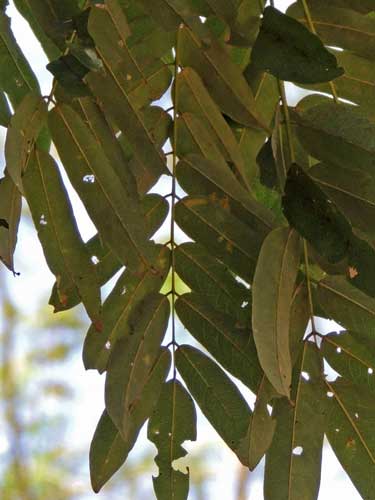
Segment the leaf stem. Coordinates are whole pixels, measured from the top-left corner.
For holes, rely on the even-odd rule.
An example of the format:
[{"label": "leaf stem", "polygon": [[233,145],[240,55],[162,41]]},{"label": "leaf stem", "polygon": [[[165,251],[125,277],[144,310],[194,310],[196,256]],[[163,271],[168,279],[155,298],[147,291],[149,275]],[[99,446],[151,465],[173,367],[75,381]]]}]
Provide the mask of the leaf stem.
[{"label": "leaf stem", "polygon": [[[307,24],[310,30],[313,34],[317,35],[317,32],[314,25],[310,10],[307,3],[307,0],[301,0]],[[335,84],[331,81],[330,80],[329,85],[331,90],[332,96],[336,104],[340,103],[336,89]]]},{"label": "leaf stem", "polygon": [[175,362],[176,340],[176,325],[175,302],[177,294],[176,289],[175,251],[176,244],[175,239],[175,208],[177,195],[176,194],[176,177],[177,155],[177,129],[176,122],[178,115],[178,90],[177,80],[179,69],[179,38],[180,26],[177,31],[175,55],[174,74],[174,81],[173,110],[173,121],[174,125],[173,130],[173,149],[172,172],[171,205],[171,222],[170,231],[171,253],[171,267],[172,273],[171,277],[172,281],[171,286],[172,301],[171,306],[172,334],[172,339],[171,343],[173,347],[172,353],[173,357],[173,378],[176,379],[176,366]]},{"label": "leaf stem", "polygon": [[285,92],[284,82],[278,79],[276,80],[278,81],[279,93],[281,98],[283,110],[285,121],[287,137],[289,149],[291,163],[295,163],[296,159],[295,151],[293,143],[293,139],[291,125],[289,110]]}]

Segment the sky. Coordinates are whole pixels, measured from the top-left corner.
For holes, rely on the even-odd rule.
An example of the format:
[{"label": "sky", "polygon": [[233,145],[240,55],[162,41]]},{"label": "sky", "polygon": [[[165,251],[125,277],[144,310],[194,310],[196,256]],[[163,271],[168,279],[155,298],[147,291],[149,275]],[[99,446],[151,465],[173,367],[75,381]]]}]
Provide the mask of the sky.
[{"label": "sky", "polygon": [[[41,301],[47,302],[54,278],[47,268],[35,229],[24,223],[20,226],[19,241],[16,253],[16,269],[21,272],[21,278],[9,278],[10,290],[18,305],[25,313],[33,315]],[[73,402],[66,440],[86,449],[88,454],[89,444],[104,405],[104,376],[99,376],[95,371],[85,371],[79,355],[72,361],[69,371],[64,373],[64,379],[68,377],[77,388],[77,394]],[[203,446],[208,443],[216,443],[211,460],[215,471],[215,481],[210,482],[209,498],[231,500],[234,496],[234,482],[238,468],[237,458],[223,443],[217,444],[221,440],[201,414],[198,425],[198,439],[196,443],[185,443],[186,449],[191,450],[198,446]],[[39,79],[43,94],[49,94],[52,81],[51,75],[46,69],[47,60],[40,46],[26,23],[18,13],[12,3],[7,11],[12,20],[12,28],[19,43]],[[326,446],[324,450],[321,487],[319,500],[331,500],[336,497],[342,500],[360,500],[360,496],[342,470],[330,448]],[[73,189],[69,187],[69,192],[82,236],[86,240],[96,232],[82,204]],[[255,478],[247,500],[263,500],[261,470],[253,472]],[[154,451],[153,445],[143,440],[135,446],[134,454],[143,453],[146,447]],[[83,472],[76,476],[77,485],[88,483],[88,461]],[[79,500],[88,500],[96,498],[103,498],[111,500],[106,493],[98,496],[92,493]],[[296,95],[290,85],[286,85],[291,104],[295,103]],[[290,2],[285,1],[276,1],[275,5],[283,11]],[[254,398],[242,385],[241,389],[252,405]],[[0,464],[2,452],[6,449],[6,443],[0,439]],[[162,182],[158,187],[168,190],[168,186]],[[3,133],[0,137],[0,147],[4,144]],[[326,325],[327,331],[332,331],[333,325]],[[69,180],[64,175],[64,179],[69,186]],[[141,433],[145,437],[145,428]]]}]

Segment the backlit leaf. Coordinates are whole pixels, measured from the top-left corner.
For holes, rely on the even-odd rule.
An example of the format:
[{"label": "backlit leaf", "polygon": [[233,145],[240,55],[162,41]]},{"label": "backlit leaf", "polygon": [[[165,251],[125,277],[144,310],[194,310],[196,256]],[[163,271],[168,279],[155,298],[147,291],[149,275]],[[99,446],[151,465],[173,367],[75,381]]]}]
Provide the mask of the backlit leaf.
[{"label": "backlit leaf", "polygon": [[21,213],[21,196],[15,184],[9,175],[5,175],[0,181],[0,260],[14,273],[15,271],[13,258],[17,240],[18,229]]},{"label": "backlit leaf", "polygon": [[183,442],[187,440],[196,441],[196,413],[194,403],[189,394],[179,381],[171,380],[164,385],[158,402],[149,421],[148,428],[148,438],[158,447],[158,454],[154,459],[159,468],[159,475],[153,478],[154,488],[157,498],[161,500],[166,499],[187,499],[189,488],[189,469],[186,474],[173,468],[173,461],[185,456],[187,452],[182,446]]},{"label": "backlit leaf", "polygon": [[264,241],[258,260],[252,288],[253,297],[252,322],[255,342],[260,363],[268,379],[279,393],[289,397],[292,369],[289,341],[290,310],[300,259],[301,246],[299,236],[295,231],[285,228],[280,228],[271,232]]},{"label": "backlit leaf", "polygon": [[94,266],[79,234],[70,203],[57,166],[51,157],[44,152],[36,150],[31,156],[27,169],[23,177],[23,182],[25,193],[38,234],[49,268],[56,277],[58,298],[63,305],[67,298],[67,293],[74,285],[96,330],[100,331],[102,327],[100,318],[101,312],[100,292]]}]

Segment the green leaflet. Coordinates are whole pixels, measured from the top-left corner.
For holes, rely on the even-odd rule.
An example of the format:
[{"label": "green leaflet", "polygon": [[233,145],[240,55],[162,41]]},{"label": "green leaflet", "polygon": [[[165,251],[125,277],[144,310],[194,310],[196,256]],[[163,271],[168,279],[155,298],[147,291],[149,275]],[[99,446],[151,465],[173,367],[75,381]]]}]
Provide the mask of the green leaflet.
[{"label": "green leaflet", "polygon": [[[375,42],[375,19],[369,16],[365,16],[350,9],[342,8],[337,8],[331,4],[327,4],[324,0],[314,0],[309,6],[316,31],[318,35],[326,45],[338,47],[354,52],[374,60]],[[301,23],[306,23],[303,8],[300,1],[288,9],[288,13],[294,17],[298,18]],[[360,4],[363,2],[356,2]]]},{"label": "green leaflet", "polygon": [[[279,100],[279,93],[277,81],[273,76],[268,73],[254,69],[254,65],[250,64],[246,69],[244,75],[253,93],[258,108],[263,110],[263,114],[267,125],[270,127],[274,118]],[[245,161],[245,167],[248,177],[252,182],[258,175],[258,168],[256,162],[256,158],[259,151],[267,139],[268,134],[264,131],[257,129],[248,127],[238,128],[237,125],[234,131],[237,138],[242,155]]]},{"label": "green leaflet", "polygon": [[69,200],[57,166],[52,157],[41,151],[36,150],[32,154],[26,171],[23,177],[23,182],[25,193],[38,234],[49,268],[56,277],[58,298],[62,304],[67,300],[67,291],[74,286],[84,305],[89,316],[93,323],[93,327],[98,331],[102,331],[100,291],[94,266],[80,236]]},{"label": "green leaflet", "polygon": [[326,388],[329,401],[328,413],[326,423],[326,434],[330,444],[340,463],[363,498],[369,500],[373,497],[375,482],[373,472],[375,464],[375,439],[373,431],[374,401],[373,393],[368,392],[366,388],[355,385],[343,379],[340,379],[332,383],[326,382]]},{"label": "green leaflet", "polygon": [[250,88],[243,76],[240,69],[231,59],[220,43],[212,39],[208,47],[201,42],[187,27],[182,27],[179,32],[180,61],[182,65],[192,67],[200,76],[206,88],[223,112],[239,123],[248,126],[257,128],[268,129],[263,118],[257,108],[255,100]]},{"label": "green leaflet", "polygon": [[336,263],[345,258],[349,251],[352,234],[350,225],[337,208],[305,171],[294,163],[289,170],[285,188],[285,193],[282,200],[283,211],[291,226],[295,228],[315,249],[331,263]]},{"label": "green leaflet", "polygon": [[[138,191],[141,195],[147,192],[158,180],[161,174],[158,168],[153,168],[152,164],[146,163],[136,156],[126,136],[122,133],[119,138],[120,144],[129,162],[129,166],[136,180]],[[172,117],[161,108],[157,106],[150,106],[141,111],[141,118],[150,135],[153,139],[157,148],[162,149],[170,134],[170,130],[172,126]]]},{"label": "green leaflet", "polygon": [[129,449],[124,442],[119,431],[113,423],[106,410],[104,410],[97,425],[91,444],[89,458],[90,462],[90,475],[92,487],[95,493],[98,493],[102,487],[122,465],[125,461],[129,453]]},{"label": "green leaflet", "polygon": [[375,124],[368,119],[366,115],[357,107],[342,103],[339,107],[328,98],[326,101],[311,107],[306,110],[300,110],[298,105],[296,109],[297,128],[298,136],[303,146],[310,155],[325,163],[334,164],[341,168],[358,169],[373,177],[375,169]]},{"label": "green leaflet", "polygon": [[129,333],[131,327],[130,320],[132,313],[145,299],[150,293],[159,291],[168,273],[170,265],[170,257],[168,248],[160,246],[158,246],[159,254],[156,260],[155,265],[158,272],[154,273],[148,270],[139,273],[133,273],[126,269],[117,282],[114,288],[105,301],[103,307],[103,331],[99,336],[92,326],[89,329],[84,343],[83,354],[84,365],[86,369],[96,369],[101,373],[106,370],[109,356],[115,345],[118,339]]},{"label": "green leaflet", "polygon": [[28,93],[17,108],[15,113],[11,119],[10,125],[8,129],[5,145],[5,155],[8,173],[12,178],[18,189],[22,192],[22,176],[27,166],[27,162],[36,140],[47,118],[47,105],[42,97],[34,93]]},{"label": "green leaflet", "polygon": [[156,404],[164,382],[170,368],[171,358],[169,351],[162,347],[155,363],[149,372],[147,379],[142,392],[141,399],[133,401],[127,413],[127,420],[122,434],[113,423],[107,411],[104,412],[98,424],[90,449],[90,473],[93,489],[97,493],[102,487],[123,464],[136,441],[139,433],[146,420],[151,416],[153,409]]},{"label": "green leaflet", "polygon": [[309,174],[313,179],[326,194],[336,205],[347,219],[356,227],[372,238],[375,236],[375,231],[373,227],[373,222],[375,215],[375,179],[362,171],[356,170],[343,169],[335,165],[318,164],[313,166],[309,171]]},{"label": "green leaflet", "polygon": [[6,266],[10,270],[15,274],[13,257],[17,241],[18,228],[21,214],[22,202],[20,193],[9,175],[5,175],[0,181],[0,259]]},{"label": "green leaflet", "polygon": [[278,228],[271,232],[264,241],[258,260],[252,288],[253,297],[252,314],[252,321],[254,337],[260,363],[268,379],[278,392],[289,397],[290,390],[292,367],[289,342],[290,310],[300,259],[301,246],[298,234],[288,228]]},{"label": "green leaflet", "polygon": [[294,404],[290,404],[285,398],[280,399],[274,403],[273,416],[276,420],[276,429],[272,444],[266,455],[264,494],[265,500],[301,500],[316,500],[319,490],[324,428],[327,410],[327,403],[322,376],[322,362],[316,347],[310,343],[306,342],[293,376],[292,397]]},{"label": "green leaflet", "polygon": [[137,198],[137,189],[135,180],[132,172],[129,166],[123,150],[120,145],[113,130],[109,124],[104,114],[92,98],[82,98],[78,100],[76,108],[89,128],[96,140],[101,146],[113,169],[121,181],[123,187],[132,197]]},{"label": "green leaflet", "polygon": [[42,28],[42,24],[38,18],[38,13],[33,7],[37,5],[43,3],[38,0],[15,0],[14,3],[17,9],[20,13],[27,21],[34,34],[39,41],[41,45],[49,60],[53,60],[59,57],[60,51],[55,44]]},{"label": "green leaflet", "polygon": [[217,310],[207,303],[205,297],[196,293],[189,293],[179,297],[176,303],[176,311],[182,323],[195,339],[199,341],[225,369],[254,391],[257,387],[262,374],[259,364],[252,334],[249,326],[241,323],[233,318]]},{"label": "green leaflet", "polygon": [[198,350],[188,345],[183,345],[176,350],[176,366],[194,399],[208,420],[229,447],[235,452],[239,443],[246,433],[251,417],[251,411],[238,389],[225,374],[217,364]]},{"label": "green leaflet", "polygon": [[244,161],[237,142],[232,131],[220,111],[216,104],[211,97],[198,74],[191,68],[185,68],[178,75],[175,85],[178,89],[178,108],[182,113],[187,112],[195,113],[203,120],[205,124],[214,134],[218,145],[226,158],[232,161],[241,177],[248,187],[250,186],[248,178],[245,169]]},{"label": "green leaflet", "polygon": [[164,337],[168,322],[170,309],[168,299],[163,295],[154,293],[146,297],[132,312],[129,322],[129,329],[116,343],[116,349],[113,349],[108,362],[105,392],[106,409],[126,442],[128,438],[130,429],[128,420],[131,414],[133,405],[142,398],[142,394],[148,382],[150,374],[161,353],[160,345]]},{"label": "green leaflet", "polygon": [[333,319],[360,337],[369,339],[373,339],[375,324],[375,300],[354,287],[343,276],[330,276],[318,282],[316,296],[321,306],[326,313],[328,318]]},{"label": "green leaflet", "polygon": [[343,332],[339,334],[334,333],[324,336],[321,348],[323,355],[331,367],[347,379],[360,386],[367,387],[369,391],[375,392],[375,381],[373,376],[375,367],[374,342],[367,342],[360,338],[357,339],[356,333]]},{"label": "green leaflet", "polygon": [[205,297],[205,301],[213,306],[217,310],[234,317],[247,323],[249,319],[249,303],[251,300],[251,292],[243,285],[235,280],[233,276],[228,270],[225,265],[210,255],[210,253],[201,246],[195,243],[188,242],[178,246],[175,251],[175,264],[176,272],[187,285],[195,292]]},{"label": "green leaflet", "polygon": [[187,499],[189,488],[189,471],[185,474],[173,468],[173,461],[186,455],[186,451],[182,446],[183,442],[187,440],[196,441],[196,412],[193,400],[178,380],[170,380],[164,385],[158,402],[149,421],[148,428],[148,438],[158,447],[158,454],[154,459],[159,468],[159,476],[152,478],[157,499],[176,499],[180,500]]},{"label": "green leaflet", "polygon": [[336,58],[323,45],[320,39],[298,22],[272,7],[266,7],[263,13],[263,18],[259,34],[252,51],[251,59],[256,68],[268,71],[276,77],[288,81],[299,83],[315,83],[329,81],[343,74],[342,68],[338,68]]},{"label": "green leaflet", "polygon": [[0,89],[7,94],[14,108],[18,106],[24,97],[30,92],[39,92],[39,85],[35,76],[30,66],[19,47],[14,37],[10,27],[10,19],[2,11],[0,14],[0,64],[2,68],[0,76]]},{"label": "green leaflet", "polygon": [[264,374],[256,391],[257,397],[252,418],[249,425],[246,436],[239,444],[237,451],[243,457],[241,461],[247,465],[250,470],[254,470],[270,446],[275,432],[276,422],[268,412],[267,405],[277,394],[265,376]]},{"label": "green leaflet", "polygon": [[214,161],[195,154],[190,154],[178,163],[177,168],[177,177],[181,183],[182,187],[186,189],[190,194],[211,194],[230,199],[234,205],[240,206],[240,210],[248,213],[246,222],[252,221],[252,227],[262,234],[268,233],[269,229],[274,226],[274,218],[271,212],[253,198],[238,181],[228,166],[225,162]]},{"label": "green leaflet", "polygon": [[217,202],[213,201],[208,197],[185,197],[176,204],[175,211],[176,221],[184,232],[204,247],[215,257],[221,261],[236,274],[240,276],[246,281],[251,281],[255,267],[255,264],[261,244],[263,238],[257,234]]},{"label": "green leaflet", "polygon": [[99,232],[122,263],[136,269],[141,265],[148,267],[152,266],[154,249],[144,234],[139,201],[122,187],[120,180],[116,174],[103,150],[96,140],[90,129],[76,112],[65,104],[56,106],[49,114],[49,123],[52,136],[72,184],[81,198]]},{"label": "green leaflet", "polygon": [[[98,262],[95,267],[99,286],[103,286],[106,283],[113,277],[115,273],[121,269],[122,265],[118,258],[102,240],[99,234],[95,234],[86,244],[87,250],[92,259],[96,258]],[[142,199],[141,204],[144,210],[144,217],[147,222],[146,226],[149,227],[149,237],[162,225],[168,213],[169,209],[168,203],[162,196],[155,194],[149,194]],[[65,305],[59,301],[57,291],[57,284],[55,283],[48,303],[53,306],[55,312],[69,309],[77,305],[81,300],[74,287],[66,291],[67,299]]]}]

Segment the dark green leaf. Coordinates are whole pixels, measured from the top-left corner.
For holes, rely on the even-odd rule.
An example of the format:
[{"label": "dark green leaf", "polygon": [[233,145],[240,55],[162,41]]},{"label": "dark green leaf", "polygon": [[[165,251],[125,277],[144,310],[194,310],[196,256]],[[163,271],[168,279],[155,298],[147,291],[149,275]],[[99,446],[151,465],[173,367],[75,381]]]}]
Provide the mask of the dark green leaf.
[{"label": "dark green leaf", "polygon": [[185,327],[215,358],[223,367],[253,390],[257,388],[261,376],[261,372],[251,331],[249,326],[236,321],[231,317],[215,309],[206,303],[204,296],[194,293],[189,293],[179,297],[176,303],[176,309],[181,321]]},{"label": "dark green leaf", "polygon": [[183,442],[187,440],[196,440],[196,413],[194,403],[190,396],[179,381],[172,380],[164,384],[159,400],[149,421],[148,430],[148,438],[158,447],[158,454],[154,459],[159,468],[159,475],[153,478],[154,488],[157,498],[161,500],[168,499],[184,500],[188,498],[189,484],[189,469],[186,474],[173,468],[173,461],[185,456],[187,452],[182,446]]},{"label": "dark green leaf", "polygon": [[283,398],[275,402],[273,416],[277,421],[275,434],[270,448],[266,455],[264,492],[266,500],[277,500],[281,498],[287,500],[316,500],[319,490],[324,430],[327,409],[326,397],[322,377],[322,361],[315,346],[307,342],[294,373],[293,378],[292,396],[293,404]]},{"label": "dark green leaf", "polygon": [[198,350],[188,345],[182,345],[176,352],[176,362],[177,368],[193,397],[208,420],[229,447],[235,452],[239,443],[246,433],[251,417],[251,411],[238,389],[225,374],[217,364]]},{"label": "dark green leaf", "polygon": [[268,71],[281,80],[291,81],[299,83],[315,83],[329,81],[343,74],[342,68],[338,68],[336,59],[323,45],[320,39],[297,21],[272,7],[267,7],[264,11],[262,25],[257,39],[254,45],[251,58],[254,65],[259,69]]},{"label": "dark green leaf", "polygon": [[57,290],[59,301],[64,304],[70,289],[74,286],[84,305],[95,329],[99,331],[102,329],[100,291],[94,266],[79,234],[71,206],[57,166],[51,157],[43,152],[37,150],[31,155],[27,169],[23,177],[23,182],[25,193],[44,253],[49,267],[57,280]]},{"label": "dark green leaf", "polygon": [[0,234],[0,260],[15,274],[13,257],[17,241],[18,226],[19,224],[21,213],[21,196],[13,181],[9,175],[5,175],[5,177],[0,180]]},{"label": "dark green leaf", "polygon": [[75,56],[69,53],[70,54],[63,55],[57,59],[51,62],[47,65],[47,69],[52,73],[56,80],[71,97],[81,97],[91,95],[89,90],[83,81],[83,79],[89,71],[87,67],[82,64]]},{"label": "dark green leaf", "polygon": [[319,186],[334,203],[351,223],[372,238],[375,238],[375,230],[373,227],[373,221],[375,217],[375,179],[365,172],[358,170],[343,169],[336,165],[317,164],[309,170],[309,174]]},{"label": "dark green leaf", "polygon": [[285,228],[278,228],[271,232],[264,241],[258,260],[252,288],[253,297],[252,312],[252,319],[254,338],[260,363],[268,379],[279,393],[289,397],[292,369],[289,341],[290,315],[290,310],[300,259],[301,248],[299,236],[295,231]]},{"label": "dark green leaf", "polygon": [[155,264],[156,268],[158,272],[144,271],[140,274],[132,273],[128,269],[121,275],[112,291],[104,303],[103,308],[103,331],[99,336],[91,325],[84,343],[83,356],[84,364],[86,369],[94,368],[102,372],[106,370],[109,354],[114,348],[116,341],[126,335],[129,335],[130,327],[130,320],[131,316],[141,302],[145,300],[146,296],[153,292],[157,292],[161,287],[168,273],[170,264],[169,251],[167,247],[159,247],[160,252]]},{"label": "dark green leaf", "polygon": [[334,263],[338,262],[345,258],[348,252],[351,235],[351,226],[331,201],[311,178],[298,165],[293,164],[289,170],[283,198],[283,211],[291,226],[295,228],[322,256],[326,257],[329,262]]}]

